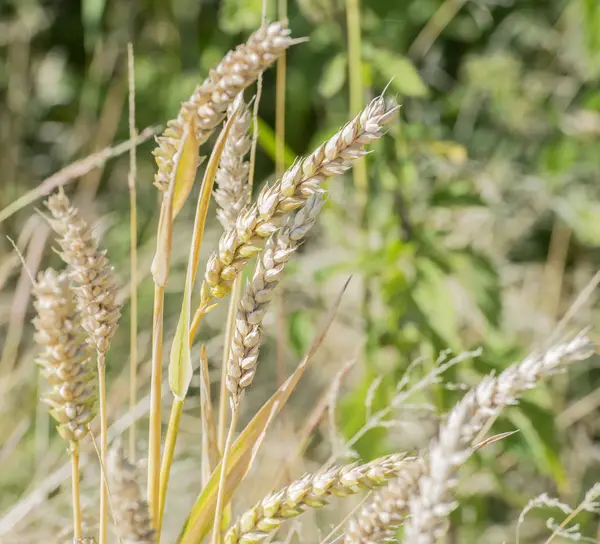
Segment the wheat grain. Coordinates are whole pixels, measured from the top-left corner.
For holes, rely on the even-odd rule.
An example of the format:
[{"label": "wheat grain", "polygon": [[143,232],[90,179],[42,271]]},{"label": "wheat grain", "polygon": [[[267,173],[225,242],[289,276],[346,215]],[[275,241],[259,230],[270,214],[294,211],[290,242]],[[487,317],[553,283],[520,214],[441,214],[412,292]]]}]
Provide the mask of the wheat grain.
[{"label": "wheat grain", "polygon": [[117,290],[116,281],[105,251],[100,251],[91,229],[80,216],[78,210],[70,204],[62,189],[48,199],[47,206],[53,217],[50,224],[60,236],[59,243],[62,250],[59,254],[69,266],[69,276],[76,296],[77,306],[82,318],[82,326],[87,333],[90,342],[100,354],[105,355],[108,350],[120,316],[120,305],[116,302]]},{"label": "wheat grain", "polygon": [[42,368],[42,372],[52,387],[50,391],[42,395],[42,401],[51,407],[51,414],[58,422],[57,430],[62,438],[68,441],[77,442],[87,434],[88,424],[96,415],[95,404],[96,394],[94,369],[76,311],[73,294],[69,288],[67,275],[58,273],[50,268],[39,274],[33,289],[37,314],[33,321],[36,328],[35,340],[42,350],[36,361]]},{"label": "wheat grain", "polygon": [[432,544],[446,532],[446,517],[456,506],[451,493],[456,484],[456,472],[473,451],[472,443],[484,426],[506,406],[515,403],[518,396],[536,386],[537,382],[561,370],[566,363],[586,359],[595,351],[595,345],[582,333],[569,342],[555,346],[543,352],[530,355],[522,362],[506,369],[498,377],[488,376],[475,388],[469,391],[450,413],[438,436],[430,445],[428,456],[428,464],[410,498],[410,519],[406,527],[406,541],[412,544]]},{"label": "wheat grain", "polygon": [[158,168],[155,178],[155,183],[159,189],[166,191],[170,183],[174,167],[174,158],[179,149],[185,126],[193,119],[198,146],[206,141],[214,129],[223,119],[228,106],[239,93],[256,81],[257,77],[273,63],[283,51],[298,41],[291,38],[286,20],[261,26],[247,41],[227,54],[215,69],[210,71],[209,75],[195,90],[189,100],[183,103],[177,118],[169,122],[166,130],[157,140],[158,147],[153,151]]},{"label": "wheat grain", "polygon": [[149,514],[147,502],[143,499],[142,491],[138,483],[136,467],[127,461],[121,444],[117,443],[110,451],[108,458],[109,472],[109,478],[113,508],[117,524],[117,533],[124,544],[151,544],[155,542],[155,532],[151,527],[151,520]]},{"label": "wheat grain", "polygon": [[298,161],[272,186],[266,186],[261,192],[255,205],[239,215],[235,226],[221,237],[218,251],[209,257],[201,294],[200,314],[210,310],[214,298],[223,298],[230,290],[234,280],[251,257],[261,251],[264,241],[278,229],[282,220],[290,213],[299,207],[320,188],[325,179],[342,173],[351,167],[353,162],[367,153],[364,146],[377,140],[383,135],[385,125],[391,122],[398,107],[393,101],[387,101],[381,96],[372,101],[364,110],[309,156]]},{"label": "wheat grain", "polygon": [[409,460],[403,454],[396,454],[377,459],[369,463],[358,466],[356,464],[333,468],[321,473],[308,474],[279,491],[268,496],[241,516],[225,534],[225,544],[245,544],[261,542],[280,527],[284,521],[302,514],[306,508],[319,508],[327,504],[331,497],[346,497],[362,490],[369,490],[382,485],[390,478],[398,474]]},{"label": "wheat grain", "polygon": [[419,479],[426,469],[426,463],[424,459],[418,458],[406,464],[406,465],[396,478],[389,481],[386,486],[376,491],[355,517],[349,523],[344,536],[344,543],[349,544],[367,544],[385,541],[393,538],[397,530],[407,518],[409,506],[409,499],[417,485]]},{"label": "wheat grain", "polygon": [[219,207],[217,211],[217,217],[225,230],[229,230],[235,226],[236,220],[248,197],[248,179],[249,163],[243,159],[249,151],[251,146],[251,140],[249,134],[250,114],[241,92],[227,110],[229,117],[238,109],[238,116],[232,126],[224,148],[215,180],[217,188],[214,192],[214,197]]},{"label": "wheat grain", "polygon": [[252,281],[248,284],[239,304],[234,333],[232,340],[227,371],[227,387],[231,394],[231,401],[235,404],[239,402],[243,390],[251,384],[255,373],[262,336],[262,321],[281,277],[285,265],[296,250],[302,240],[313,225],[324,202],[324,194],[320,191],[314,193],[304,206],[294,215],[280,231],[269,238],[265,249],[259,256]]}]

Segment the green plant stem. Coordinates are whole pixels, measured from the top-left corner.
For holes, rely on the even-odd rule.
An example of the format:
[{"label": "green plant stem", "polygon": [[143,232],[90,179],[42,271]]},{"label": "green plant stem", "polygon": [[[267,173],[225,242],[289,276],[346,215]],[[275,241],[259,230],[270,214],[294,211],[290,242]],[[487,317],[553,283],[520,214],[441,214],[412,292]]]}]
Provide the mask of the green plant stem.
[{"label": "green plant stem", "polygon": [[223,513],[225,498],[224,490],[227,471],[227,466],[229,455],[235,434],[239,413],[239,401],[231,405],[231,418],[228,433],[223,452],[217,497],[215,509],[213,529],[212,540],[212,544],[220,544],[221,540],[221,520]]},{"label": "green plant stem", "polygon": [[108,489],[106,483],[107,477],[106,472],[107,450],[107,435],[108,431],[107,414],[106,387],[106,362],[104,354],[98,353],[97,356],[98,378],[99,402],[100,430],[100,459],[101,471],[100,494],[99,536],[98,544],[107,544],[107,520],[108,498]]},{"label": "green plant stem", "polygon": [[73,526],[74,540],[82,538],[82,524],[80,499],[79,460],[79,446],[77,442],[71,442],[70,448],[72,475],[72,496],[73,518]]},{"label": "green plant stem", "polygon": [[159,502],[160,468],[161,424],[161,396],[162,374],[162,353],[164,301],[164,286],[155,285],[153,321],[152,371],[151,380],[150,402],[151,406],[150,412],[148,458],[148,479],[147,498],[152,520],[158,520]]},{"label": "green plant stem", "polygon": [[174,398],[171,411],[167,433],[165,440],[165,444],[160,471],[160,486],[158,515],[155,522],[156,528],[156,543],[158,544],[160,540],[162,525],[171,466],[173,459],[184,403],[183,399]]}]

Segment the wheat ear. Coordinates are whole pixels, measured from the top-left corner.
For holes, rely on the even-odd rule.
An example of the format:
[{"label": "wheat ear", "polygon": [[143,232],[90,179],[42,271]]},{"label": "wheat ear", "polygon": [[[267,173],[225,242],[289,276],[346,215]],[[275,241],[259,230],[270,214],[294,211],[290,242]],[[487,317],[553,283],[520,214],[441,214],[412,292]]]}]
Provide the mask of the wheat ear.
[{"label": "wheat ear", "polygon": [[237,110],[237,119],[233,124],[223,150],[218,171],[215,178],[217,188],[214,192],[214,197],[218,207],[217,218],[226,231],[234,227],[238,216],[247,201],[249,192],[248,181],[249,163],[244,159],[251,147],[251,140],[249,135],[250,113],[244,101],[243,94],[241,92],[229,107],[228,112],[228,118]]},{"label": "wheat ear", "polygon": [[333,468],[318,474],[308,474],[279,491],[268,496],[241,516],[232,526],[225,535],[225,544],[254,544],[262,541],[277,530],[284,521],[302,514],[306,508],[319,508],[325,506],[331,497],[344,497],[381,486],[388,480],[398,474],[409,460],[402,454],[394,454],[357,466],[356,464]]},{"label": "wheat ear", "polygon": [[385,126],[393,119],[398,107],[394,102],[385,100],[380,96],[372,101],[361,113],[309,156],[298,161],[286,171],[281,179],[271,187],[267,186],[262,190],[255,205],[239,215],[235,226],[221,237],[218,251],[209,257],[201,294],[201,302],[192,325],[192,331],[196,328],[202,315],[214,307],[214,300],[224,297],[230,290],[235,279],[251,257],[261,251],[265,240],[278,229],[283,218],[303,204],[322,184],[329,177],[341,174],[352,166],[353,162],[367,153],[364,146],[381,138]]},{"label": "wheat ear", "polygon": [[101,480],[100,507],[100,527],[99,544],[106,544],[106,521],[108,502],[105,471],[107,450],[107,439],[106,374],[105,370],[106,356],[120,316],[120,307],[116,300],[117,292],[116,281],[105,251],[100,251],[91,229],[80,216],[78,210],[70,205],[69,201],[62,189],[48,199],[47,206],[52,215],[51,225],[59,235],[60,255],[69,266],[69,275],[75,294],[78,310],[81,315],[82,326],[88,336],[88,341],[95,347],[97,355],[100,425]]},{"label": "wheat ear", "polygon": [[251,383],[254,377],[262,338],[262,325],[265,314],[281,279],[284,267],[314,224],[324,201],[324,193],[318,192],[312,195],[307,202],[287,223],[279,232],[270,237],[263,252],[259,256],[252,281],[248,284],[239,305],[234,335],[232,341],[227,373],[227,384],[233,405],[239,403],[242,393]]},{"label": "wheat ear", "polygon": [[[271,236],[264,251],[260,254],[252,281],[248,285],[240,301],[230,348],[227,369],[226,386],[230,393],[231,419],[223,451],[222,466],[226,468],[237,423],[242,393],[251,383],[255,374],[262,336],[261,328],[263,319],[276,287],[279,283],[285,264],[298,247],[301,241],[313,225],[324,201],[322,190],[312,195],[304,206],[293,216],[279,233]],[[224,488],[226,471],[222,469],[218,490],[213,533],[213,544],[219,543],[219,523],[224,505]]]},{"label": "wheat ear", "polygon": [[291,38],[286,20],[261,26],[247,41],[227,54],[215,69],[210,71],[209,75],[195,90],[189,100],[183,103],[177,118],[169,122],[162,136],[157,138],[158,147],[153,151],[158,168],[155,178],[155,183],[159,189],[166,191],[171,181],[175,164],[175,156],[180,148],[185,126],[193,119],[194,123],[196,140],[199,146],[206,141],[215,128],[223,119],[228,106],[240,92],[254,83],[260,74],[273,64],[281,53],[298,41]]},{"label": "wheat ear", "polygon": [[496,417],[505,406],[515,403],[517,398],[526,391],[535,387],[539,381],[558,372],[568,363],[588,358],[595,350],[595,345],[583,334],[575,337],[572,341],[555,346],[543,352],[531,355],[522,362],[509,367],[496,377],[489,375],[475,388],[469,391],[450,413],[437,438],[433,440],[429,447],[427,468],[421,476],[409,500],[410,518],[405,531],[405,539],[412,544],[432,544],[445,533],[447,516],[456,506],[452,496],[452,491],[456,485],[456,471],[474,451],[472,444],[479,433],[489,421]]},{"label": "wheat ear", "polygon": [[58,273],[50,268],[40,274],[33,288],[34,304],[37,314],[33,321],[36,330],[35,341],[42,349],[36,361],[41,366],[43,374],[51,386],[51,390],[42,395],[42,401],[51,407],[50,413],[58,422],[57,429],[61,437],[69,442],[72,468],[72,488],[74,539],[82,538],[82,531],[79,480],[79,442],[87,433],[89,423],[96,415],[95,404],[96,396],[94,368],[90,360],[90,353],[82,332],[72,293],[69,287],[67,275]]},{"label": "wheat ear", "polygon": [[142,490],[138,482],[136,467],[125,458],[123,447],[118,443],[111,448],[108,458],[109,478],[111,489],[112,504],[117,524],[117,534],[124,544],[151,544],[155,542],[155,532],[152,528],[148,507],[148,503],[144,500]]},{"label": "wheat ear", "polygon": [[367,544],[392,540],[398,529],[406,520],[408,513],[410,495],[414,492],[419,479],[426,469],[426,461],[421,458],[416,458],[405,466],[396,478],[391,479],[385,486],[373,493],[355,517],[350,520],[344,535],[344,543],[349,544]]}]

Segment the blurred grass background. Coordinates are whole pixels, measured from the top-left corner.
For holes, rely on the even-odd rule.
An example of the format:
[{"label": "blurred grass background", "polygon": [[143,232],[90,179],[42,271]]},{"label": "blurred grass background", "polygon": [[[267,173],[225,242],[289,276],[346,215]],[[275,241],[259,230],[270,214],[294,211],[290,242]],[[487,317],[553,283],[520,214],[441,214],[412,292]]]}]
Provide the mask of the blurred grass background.
[{"label": "blurred grass background", "polygon": [[[347,360],[359,354],[350,379],[343,383],[334,427],[324,421],[297,471],[319,463],[364,425],[371,395],[374,409],[385,407],[408,364],[420,356],[429,369],[444,348],[457,352],[482,346],[484,355],[456,366],[449,375],[458,387],[433,389],[424,397],[433,412],[443,412],[459,398],[462,383],[510,363],[547,338],[579,292],[591,281],[600,263],[600,3],[593,0],[364,0],[360,7],[361,63],[350,60],[345,0],[289,0],[287,8],[293,34],[311,39],[291,49],[287,57],[286,161],[310,151],[350,117],[349,64],[358,71],[362,104],[386,87],[403,104],[400,122],[368,160],[368,196],[364,222],[351,178],[330,182],[331,195],[323,219],[285,280],[283,302],[271,321],[271,335],[248,406],[256,408],[275,386],[278,358],[289,372],[306,347],[327,302],[350,273],[356,278],[314,370],[278,429],[280,440],[267,451],[279,462],[298,447],[296,430]],[[131,40],[135,53],[137,128],[165,124],[219,59],[260,24],[262,0],[3,0],[0,4],[0,210],[70,162],[128,138],[126,47]],[[519,428],[521,432],[477,456],[466,473],[448,542],[510,542],[518,511],[536,494],[548,490],[573,503],[599,478],[600,443],[598,418],[600,374],[594,360],[531,395],[496,424],[499,431]],[[8,239],[16,241],[31,272],[57,262],[44,222],[30,206],[0,223],[0,517],[64,463],[63,452],[36,400],[38,383],[31,340],[30,281]],[[127,294],[129,245],[126,155],[84,175],[69,188],[101,234]],[[153,286],[147,275],[155,240],[157,213],[151,141],[138,148],[138,231],[140,250],[140,399],[146,391]],[[435,430],[436,416],[404,409],[391,415],[389,425],[369,431],[354,447],[366,459],[396,449],[421,447]],[[198,396],[186,404],[179,468],[174,475],[182,510],[192,501],[199,481]],[[275,174],[275,69],[264,75],[255,191]],[[109,360],[113,418],[125,414],[127,399],[128,305]],[[176,230],[175,269],[167,289],[167,329],[174,330],[193,213],[186,208]],[[60,501],[53,510],[30,512],[10,529],[14,538],[60,524]],[[208,319],[202,333],[217,379],[224,308]],[[590,294],[570,324],[572,328],[598,324],[595,295]],[[521,541],[538,542],[545,530],[539,521]],[[595,534],[594,519],[581,517],[586,534]],[[44,502],[58,495],[56,484],[44,490]],[[275,2],[268,2],[268,19],[276,18]],[[250,489],[247,500],[260,497],[263,490]],[[219,233],[215,226],[207,235],[213,245]]]}]

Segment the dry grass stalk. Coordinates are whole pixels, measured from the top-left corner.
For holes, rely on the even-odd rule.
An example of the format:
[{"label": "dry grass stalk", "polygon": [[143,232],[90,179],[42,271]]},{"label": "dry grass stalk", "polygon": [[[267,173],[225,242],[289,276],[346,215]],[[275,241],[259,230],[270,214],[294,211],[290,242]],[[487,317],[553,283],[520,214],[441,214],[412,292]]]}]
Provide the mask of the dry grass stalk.
[{"label": "dry grass stalk", "polygon": [[48,199],[47,206],[52,215],[51,225],[60,236],[61,256],[69,266],[69,276],[75,293],[78,311],[81,315],[82,326],[88,335],[88,341],[95,347],[97,355],[100,427],[101,478],[99,544],[106,544],[106,519],[108,507],[108,497],[105,481],[108,424],[107,419],[105,367],[106,356],[120,316],[120,306],[116,303],[117,289],[116,281],[105,251],[100,251],[91,229],[79,215],[78,210],[71,205],[61,188],[57,193]]},{"label": "dry grass stalk", "polygon": [[166,130],[157,140],[158,146],[154,152],[158,170],[154,180],[159,189],[166,191],[169,186],[174,168],[174,157],[180,146],[184,128],[191,118],[195,118],[196,138],[199,146],[206,141],[214,129],[223,119],[228,106],[239,93],[255,82],[259,75],[273,63],[281,53],[296,42],[290,35],[286,20],[262,26],[252,34],[246,43],[229,52],[215,69],[210,71],[208,78],[196,88],[189,100],[183,103],[177,119],[170,121]]},{"label": "dry grass stalk", "polygon": [[288,222],[278,233],[270,237],[264,250],[259,257],[252,281],[247,286],[239,305],[234,335],[232,340],[227,373],[227,386],[231,395],[231,401],[234,405],[239,403],[243,390],[250,385],[255,374],[262,336],[262,322],[275,290],[280,281],[285,265],[296,250],[302,240],[313,225],[324,201],[322,192],[316,192],[308,201]]},{"label": "dry grass stalk", "polygon": [[406,528],[406,540],[412,544],[432,544],[445,533],[447,516],[456,506],[451,493],[456,484],[456,472],[474,450],[472,443],[488,422],[497,416],[504,407],[515,403],[517,398],[526,391],[536,386],[537,382],[560,371],[568,363],[588,358],[595,350],[594,344],[583,334],[566,343],[557,345],[543,352],[530,355],[522,362],[509,367],[498,376],[488,376],[475,388],[468,392],[450,413],[437,438],[430,444],[428,469],[421,476],[409,502],[411,516]]},{"label": "dry grass stalk", "polygon": [[251,140],[249,134],[250,120],[250,113],[244,101],[243,93],[240,93],[228,109],[228,118],[238,109],[237,119],[232,126],[222,154],[215,181],[218,187],[214,192],[214,197],[219,207],[216,216],[226,231],[234,227],[238,216],[247,201],[249,192],[248,181],[249,163],[244,159],[251,146]]},{"label": "dry grass stalk", "polygon": [[385,541],[393,538],[397,530],[407,518],[409,506],[409,499],[417,485],[419,479],[426,469],[426,465],[423,459],[419,458],[407,464],[397,477],[389,481],[386,486],[377,491],[373,495],[361,509],[357,516],[350,520],[344,536],[344,543],[349,544],[366,544]]},{"label": "dry grass stalk", "polygon": [[265,187],[259,196],[256,204],[239,216],[235,227],[223,235],[219,244],[219,251],[209,258],[201,293],[201,305],[194,320],[195,324],[201,315],[211,308],[213,300],[224,297],[231,289],[233,282],[250,258],[260,252],[265,239],[278,229],[283,218],[299,207],[320,188],[325,179],[340,174],[349,169],[354,161],[367,153],[364,146],[381,138],[385,126],[393,119],[398,106],[380,96],[372,101],[361,113],[309,156],[296,162],[275,185]]},{"label": "dry grass stalk", "polygon": [[406,463],[410,461],[402,453],[383,457],[366,464],[358,466],[356,464],[333,468],[318,474],[308,474],[279,491],[270,495],[241,516],[228,531],[225,536],[225,544],[233,544],[240,543],[247,544],[260,542],[276,531],[284,521],[302,514],[306,508],[319,508],[326,505],[331,497],[346,497],[364,490],[369,490],[380,486],[403,470]]},{"label": "dry grass stalk", "polygon": [[147,503],[144,499],[142,490],[137,480],[137,471],[135,466],[128,462],[124,455],[123,447],[119,444],[111,449],[108,460],[110,483],[114,514],[117,522],[117,534],[124,544],[151,544],[155,542],[155,532],[152,528]]}]

